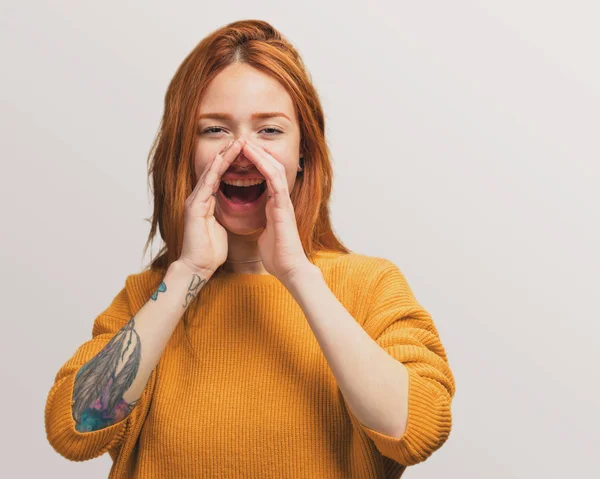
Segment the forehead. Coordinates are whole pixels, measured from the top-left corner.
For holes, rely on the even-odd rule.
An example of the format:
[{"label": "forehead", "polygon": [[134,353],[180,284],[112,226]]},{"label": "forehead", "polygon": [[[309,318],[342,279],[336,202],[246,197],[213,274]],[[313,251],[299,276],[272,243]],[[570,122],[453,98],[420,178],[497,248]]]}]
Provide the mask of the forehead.
[{"label": "forehead", "polygon": [[226,112],[231,114],[235,117],[245,118],[258,111],[280,111],[295,119],[295,110],[291,97],[282,85],[275,79],[245,64],[232,64],[219,73],[209,84],[203,95],[200,106],[199,114],[204,114],[212,112]]}]

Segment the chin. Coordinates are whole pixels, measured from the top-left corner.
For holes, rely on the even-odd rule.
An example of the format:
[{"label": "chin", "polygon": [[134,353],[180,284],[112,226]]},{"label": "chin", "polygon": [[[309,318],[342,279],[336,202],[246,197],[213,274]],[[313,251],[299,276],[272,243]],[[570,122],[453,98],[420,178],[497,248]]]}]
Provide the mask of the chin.
[{"label": "chin", "polygon": [[266,219],[263,220],[264,214],[261,216],[259,215],[247,217],[237,217],[225,216],[225,217],[214,215],[217,220],[229,233],[242,236],[248,236],[261,233],[264,229],[266,225]]}]

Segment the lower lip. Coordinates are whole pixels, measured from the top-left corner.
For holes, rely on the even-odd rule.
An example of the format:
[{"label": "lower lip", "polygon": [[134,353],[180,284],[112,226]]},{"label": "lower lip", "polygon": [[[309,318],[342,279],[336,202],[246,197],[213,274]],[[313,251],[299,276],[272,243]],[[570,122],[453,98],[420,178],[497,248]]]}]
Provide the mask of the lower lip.
[{"label": "lower lip", "polygon": [[267,196],[267,187],[255,201],[248,203],[239,203],[233,202],[226,197],[220,187],[218,191],[218,196],[228,212],[234,213],[238,213],[242,214],[251,211],[263,203]]}]

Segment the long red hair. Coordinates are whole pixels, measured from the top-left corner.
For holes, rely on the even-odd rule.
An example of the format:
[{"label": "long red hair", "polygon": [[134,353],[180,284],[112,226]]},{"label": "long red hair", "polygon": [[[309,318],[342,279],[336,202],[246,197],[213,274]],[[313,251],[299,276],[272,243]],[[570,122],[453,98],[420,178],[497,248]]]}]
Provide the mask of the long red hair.
[{"label": "long red hair", "polygon": [[187,56],[177,70],[167,89],[162,120],[148,159],[148,176],[152,178],[154,209],[151,219],[151,229],[143,251],[144,256],[156,233],[157,225],[164,245],[149,265],[150,269],[166,271],[169,265],[180,257],[182,247],[184,202],[195,186],[193,157],[199,107],[204,91],[215,76],[233,62],[242,62],[278,80],[286,89],[295,105],[301,134],[300,150],[304,153],[304,165],[290,194],[296,217],[299,235],[306,254],[310,261],[316,251],[324,250],[351,253],[333,233],[329,213],[329,205],[333,176],[330,154],[325,138],[325,120],[319,97],[301,58],[295,48],[269,23],[259,20],[240,20],[219,28],[204,38]]}]

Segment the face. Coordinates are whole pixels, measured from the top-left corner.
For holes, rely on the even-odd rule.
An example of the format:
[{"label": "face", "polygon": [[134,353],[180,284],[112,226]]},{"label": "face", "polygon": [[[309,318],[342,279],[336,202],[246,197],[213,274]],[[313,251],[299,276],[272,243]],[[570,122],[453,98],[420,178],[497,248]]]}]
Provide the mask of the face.
[{"label": "face", "polygon": [[[300,131],[291,97],[278,81],[245,64],[232,64],[218,74],[210,83],[202,99],[200,106],[194,156],[194,171],[197,179],[214,158],[229,142],[243,135],[248,142],[259,148],[263,146],[268,149],[273,157],[285,167],[289,191],[292,191],[297,176],[300,153]],[[232,234],[249,235],[263,230],[266,220],[264,201],[260,202],[260,206],[242,214],[228,211],[218,194],[214,215],[218,222]],[[229,169],[235,171],[247,166],[247,171],[263,175],[242,150]],[[285,115],[266,118],[252,118],[253,113],[277,112]],[[227,114],[227,118],[214,117],[214,113]]]}]

